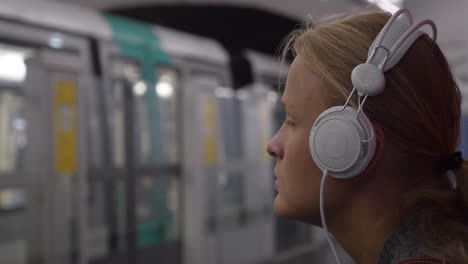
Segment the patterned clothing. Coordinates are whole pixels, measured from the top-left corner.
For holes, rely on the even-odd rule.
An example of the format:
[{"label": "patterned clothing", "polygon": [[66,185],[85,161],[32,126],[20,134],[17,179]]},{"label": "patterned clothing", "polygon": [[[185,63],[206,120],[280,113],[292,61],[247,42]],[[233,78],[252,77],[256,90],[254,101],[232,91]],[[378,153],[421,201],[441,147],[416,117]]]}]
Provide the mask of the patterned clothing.
[{"label": "patterned clothing", "polygon": [[417,220],[417,215],[413,214],[406,219],[398,228],[391,233],[389,237],[386,241],[383,248],[380,253],[378,259],[378,264],[395,264],[411,259],[428,258],[428,255],[424,251],[422,247],[422,243],[417,236],[418,225]]}]

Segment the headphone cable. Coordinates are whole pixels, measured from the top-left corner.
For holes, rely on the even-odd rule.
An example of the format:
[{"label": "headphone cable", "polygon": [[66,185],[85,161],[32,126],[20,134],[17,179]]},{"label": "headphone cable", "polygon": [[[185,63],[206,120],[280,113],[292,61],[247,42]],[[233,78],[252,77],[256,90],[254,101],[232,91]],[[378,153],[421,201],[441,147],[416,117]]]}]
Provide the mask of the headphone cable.
[{"label": "headphone cable", "polygon": [[320,190],[320,212],[323,229],[324,229],[326,237],[331,248],[333,254],[336,260],[336,264],[341,264],[341,262],[339,258],[334,245],[332,241],[331,236],[328,231],[328,229],[325,218],[324,205],[324,197],[325,185],[326,179],[328,175],[328,171],[326,168],[323,172],[323,176],[321,181]]}]

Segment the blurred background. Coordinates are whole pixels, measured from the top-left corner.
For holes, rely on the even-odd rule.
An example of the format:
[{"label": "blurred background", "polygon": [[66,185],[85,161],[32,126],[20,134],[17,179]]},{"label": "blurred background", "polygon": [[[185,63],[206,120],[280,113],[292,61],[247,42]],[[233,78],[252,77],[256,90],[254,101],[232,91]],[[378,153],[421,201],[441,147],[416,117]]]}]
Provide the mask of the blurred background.
[{"label": "blurred background", "polygon": [[[274,264],[334,263],[328,245],[321,230],[298,222],[277,217],[273,211],[274,188],[273,161],[266,153],[267,142],[283,122],[284,114],[278,103],[289,66],[288,61],[281,63],[276,55],[285,36],[308,19],[361,9],[368,4],[392,13],[402,7],[409,8],[417,20],[428,18],[435,20],[440,32],[438,41],[449,61],[464,95],[468,80],[468,16],[468,0],[123,0],[0,0],[0,263],[11,264]],[[466,121],[463,117],[461,149],[468,153]],[[344,263],[354,263],[342,248],[339,252]],[[464,102],[462,111],[468,112]]]}]

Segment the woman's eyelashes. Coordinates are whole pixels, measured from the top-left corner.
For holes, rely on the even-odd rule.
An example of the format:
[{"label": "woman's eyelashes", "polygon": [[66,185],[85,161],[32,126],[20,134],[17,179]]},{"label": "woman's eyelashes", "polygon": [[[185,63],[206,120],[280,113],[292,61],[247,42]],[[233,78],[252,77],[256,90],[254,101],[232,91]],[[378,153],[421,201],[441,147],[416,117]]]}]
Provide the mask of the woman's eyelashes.
[{"label": "woman's eyelashes", "polygon": [[288,118],[283,122],[285,122],[287,126],[291,127],[295,127],[296,125],[296,124],[292,119]]}]

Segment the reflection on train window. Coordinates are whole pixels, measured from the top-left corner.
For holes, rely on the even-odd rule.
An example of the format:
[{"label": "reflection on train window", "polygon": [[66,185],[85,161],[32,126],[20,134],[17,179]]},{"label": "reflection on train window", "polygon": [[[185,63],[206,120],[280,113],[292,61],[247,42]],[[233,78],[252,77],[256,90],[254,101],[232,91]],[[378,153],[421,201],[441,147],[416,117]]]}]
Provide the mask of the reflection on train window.
[{"label": "reflection on train window", "polygon": [[167,241],[179,239],[180,210],[179,205],[180,190],[179,179],[172,177],[153,177],[149,175],[139,177],[137,184],[136,210],[137,222],[137,242],[139,247],[147,247]]},{"label": "reflection on train window", "polygon": [[0,44],[0,172],[7,172],[17,170],[24,167],[24,161],[25,149],[27,142],[27,124],[24,113],[23,85],[27,72],[27,68],[25,60],[32,55],[32,50],[30,49],[7,45]]}]

